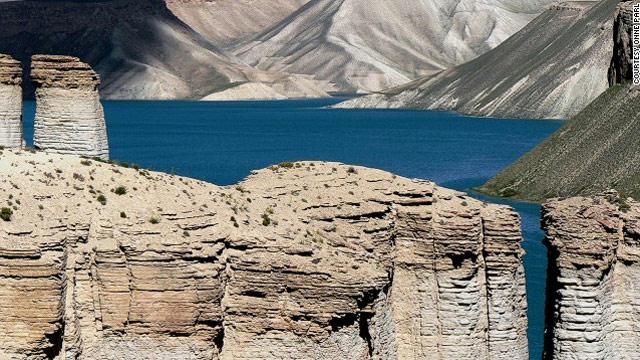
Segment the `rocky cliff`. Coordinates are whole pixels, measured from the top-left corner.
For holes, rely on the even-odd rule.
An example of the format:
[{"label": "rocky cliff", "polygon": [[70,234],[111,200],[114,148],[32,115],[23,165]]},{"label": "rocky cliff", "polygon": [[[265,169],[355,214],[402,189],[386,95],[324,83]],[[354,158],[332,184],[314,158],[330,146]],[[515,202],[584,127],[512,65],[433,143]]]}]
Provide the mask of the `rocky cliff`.
[{"label": "rocky cliff", "polygon": [[473,115],[514,118],[567,118],[576,114],[608,88],[607,73],[611,59],[613,18],[619,0],[571,1],[553,6],[499,46],[474,60],[442,72],[435,76],[428,76],[411,83],[370,96],[349,101],[338,107],[347,107],[445,109]]},{"label": "rocky cliff", "polygon": [[22,69],[20,63],[9,56],[0,54],[0,147],[17,148],[22,146],[23,139],[22,120]]},{"label": "rocky cliff", "polygon": [[5,151],[0,156],[0,201],[5,209],[0,230],[0,301],[1,356],[14,359],[381,359],[404,358],[481,359],[528,359],[526,344],[526,306],[519,217],[511,208],[483,203],[425,181],[411,180],[380,171],[334,163],[288,163],[258,171],[236,186],[220,187],[195,180],[64,155]]},{"label": "rocky cliff", "polygon": [[550,258],[549,275],[547,289],[547,322],[545,359],[635,359],[640,357],[640,337],[637,320],[640,315],[640,289],[636,280],[640,274],[640,260],[638,244],[640,237],[640,207],[637,202],[618,197],[614,192],[595,198],[574,198],[560,201],[554,200],[543,207],[542,225],[546,232]]},{"label": "rocky cliff", "polygon": [[77,58],[66,56],[36,55],[32,58],[31,67],[31,79],[36,88],[36,112],[34,124],[34,147],[55,153],[80,155],[105,159],[109,159],[109,150],[104,112],[98,91],[100,80],[98,75],[92,70],[90,66],[82,62]]},{"label": "rocky cliff", "polygon": [[[548,198],[560,196],[593,195],[612,188],[636,198],[640,196],[639,172],[640,156],[637,150],[640,144],[636,134],[640,129],[640,91],[625,84],[613,86],[594,101],[547,140],[504,170],[482,187],[482,191],[492,194],[539,201]],[[630,59],[622,49],[630,49],[629,37],[621,35],[629,32],[631,27],[627,11],[638,0],[622,3],[617,16],[615,36],[616,42],[611,71],[613,82],[629,83],[631,72],[619,69],[630,69]]]},{"label": "rocky cliff", "polygon": [[626,0],[621,2],[620,6],[617,12],[614,27],[614,52],[609,71],[609,81],[610,85],[622,84],[628,82],[632,79],[632,70],[633,48],[631,38],[632,27],[633,23],[632,14],[632,7],[635,2],[630,0]]}]

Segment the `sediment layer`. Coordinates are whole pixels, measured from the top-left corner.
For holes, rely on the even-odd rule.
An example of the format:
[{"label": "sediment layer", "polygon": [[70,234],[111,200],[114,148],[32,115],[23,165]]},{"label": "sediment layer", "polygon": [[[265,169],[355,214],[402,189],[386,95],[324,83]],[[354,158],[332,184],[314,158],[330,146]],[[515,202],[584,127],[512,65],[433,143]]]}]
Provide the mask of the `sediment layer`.
[{"label": "sediment layer", "polygon": [[640,238],[640,207],[638,203],[621,197],[615,192],[593,198],[573,198],[565,200],[554,200],[544,205],[542,223],[547,236],[546,241],[550,253],[547,292],[547,325],[544,358],[557,360],[592,359],[635,359],[640,357],[640,334],[637,330],[637,320],[640,315],[640,292],[637,282],[640,271],[640,253],[638,245]]},{"label": "sediment layer", "polygon": [[468,359],[528,359],[520,219],[509,207],[485,204],[457,192],[441,188],[430,182],[406,179],[381,171],[332,163],[295,162],[258,171],[236,186],[220,187],[191,179],[140,170],[65,155],[6,151],[0,157],[0,202],[13,210],[9,221],[2,221],[0,236],[0,328],[5,329],[0,355],[14,359],[78,358],[85,359],[141,359],[372,359],[415,358]]},{"label": "sediment layer", "polygon": [[31,79],[36,88],[36,113],[34,127],[34,146],[39,149],[62,154],[71,154],[108,159],[109,155],[108,141],[103,109],[98,91],[100,79],[90,66],[82,62],[78,58],[66,56],[42,55],[37,55],[32,58]]},{"label": "sediment layer", "polygon": [[0,54],[0,146],[10,148],[17,148],[21,147],[23,142],[22,117],[22,70],[20,62],[15,60],[7,55]]}]

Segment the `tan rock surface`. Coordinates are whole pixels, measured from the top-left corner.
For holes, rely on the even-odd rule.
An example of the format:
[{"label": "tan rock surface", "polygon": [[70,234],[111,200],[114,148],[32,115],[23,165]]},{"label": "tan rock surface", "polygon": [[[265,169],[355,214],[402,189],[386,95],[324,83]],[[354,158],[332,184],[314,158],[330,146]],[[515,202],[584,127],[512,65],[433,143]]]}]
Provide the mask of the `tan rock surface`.
[{"label": "tan rock surface", "polygon": [[109,159],[109,151],[106,126],[103,109],[98,91],[100,80],[99,76],[86,64],[74,57],[51,55],[36,55],[32,57],[31,68],[31,79],[36,87],[36,113],[34,127],[34,144],[36,148],[56,153],[80,155],[105,159]]},{"label": "tan rock surface", "polygon": [[520,224],[518,216],[508,207],[484,204],[461,193],[441,188],[430,182],[406,179],[381,171],[332,163],[295,163],[258,171],[236,186],[220,187],[191,179],[123,167],[67,155],[6,151],[0,157],[0,206],[14,208],[10,221],[0,221],[0,327],[4,336],[0,346],[0,358],[29,359],[397,359],[438,357],[444,359],[528,359]]},{"label": "tan rock surface", "polygon": [[0,54],[0,146],[5,147],[16,148],[21,147],[23,142],[22,117],[22,71],[20,63],[7,55]]},{"label": "tan rock surface", "polygon": [[547,292],[547,323],[545,359],[636,359],[640,357],[640,334],[637,320],[640,316],[640,288],[637,280],[640,273],[640,252],[638,246],[640,231],[640,203],[618,198],[614,192],[603,196],[594,198],[575,198],[547,203],[543,208],[543,227],[547,234],[547,241],[550,252]]}]

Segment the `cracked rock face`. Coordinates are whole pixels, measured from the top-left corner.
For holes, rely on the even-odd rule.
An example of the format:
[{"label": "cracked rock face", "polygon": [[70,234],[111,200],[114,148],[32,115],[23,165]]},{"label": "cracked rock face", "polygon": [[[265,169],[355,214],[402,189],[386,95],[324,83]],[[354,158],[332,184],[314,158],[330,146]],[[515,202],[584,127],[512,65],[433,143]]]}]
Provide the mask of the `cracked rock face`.
[{"label": "cracked rock face", "polygon": [[421,358],[462,359],[528,359],[526,307],[520,226],[518,215],[508,207],[484,204],[461,193],[438,187],[430,182],[409,180],[381,171],[332,163],[298,163],[257,171],[237,186],[221,187],[191,179],[133,169],[58,154],[5,151],[0,157],[0,203],[14,208],[11,219],[0,226],[0,334],[0,357],[23,359],[393,359]]},{"label": "cracked rock face", "polygon": [[7,55],[0,54],[0,146],[10,148],[18,148],[22,146],[23,141],[22,118],[22,71],[20,62],[15,60]]},{"label": "cracked rock face", "polygon": [[36,55],[32,57],[31,72],[31,79],[36,88],[36,113],[34,129],[34,147],[50,152],[64,154],[71,154],[109,159],[109,151],[106,127],[103,108],[101,104],[98,89],[100,82],[99,76],[86,64],[74,57],[49,55]]},{"label": "cracked rock face", "polygon": [[547,235],[547,245],[550,253],[547,290],[547,326],[545,344],[545,359],[636,359],[640,357],[640,338],[637,319],[640,315],[640,287],[637,280],[640,273],[640,205],[634,201],[622,200],[613,192],[593,198],[575,198],[559,201],[552,201],[544,205],[542,223]]}]

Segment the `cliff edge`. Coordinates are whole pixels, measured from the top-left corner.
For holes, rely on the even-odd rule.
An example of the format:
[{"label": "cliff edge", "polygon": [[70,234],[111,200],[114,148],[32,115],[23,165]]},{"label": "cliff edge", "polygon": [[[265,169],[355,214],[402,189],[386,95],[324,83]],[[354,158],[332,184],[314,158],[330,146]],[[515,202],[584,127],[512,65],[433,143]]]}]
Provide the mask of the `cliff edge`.
[{"label": "cliff edge", "polygon": [[381,171],[332,163],[290,162],[256,172],[234,187],[220,187],[192,179],[135,169],[74,156],[37,152],[4,150],[0,156],[0,200],[3,208],[0,235],[0,332],[4,334],[0,355],[14,359],[117,359],[352,359],[427,358],[436,354],[443,359],[528,359],[526,305],[519,216],[510,208],[481,202],[426,181],[410,180]]}]

